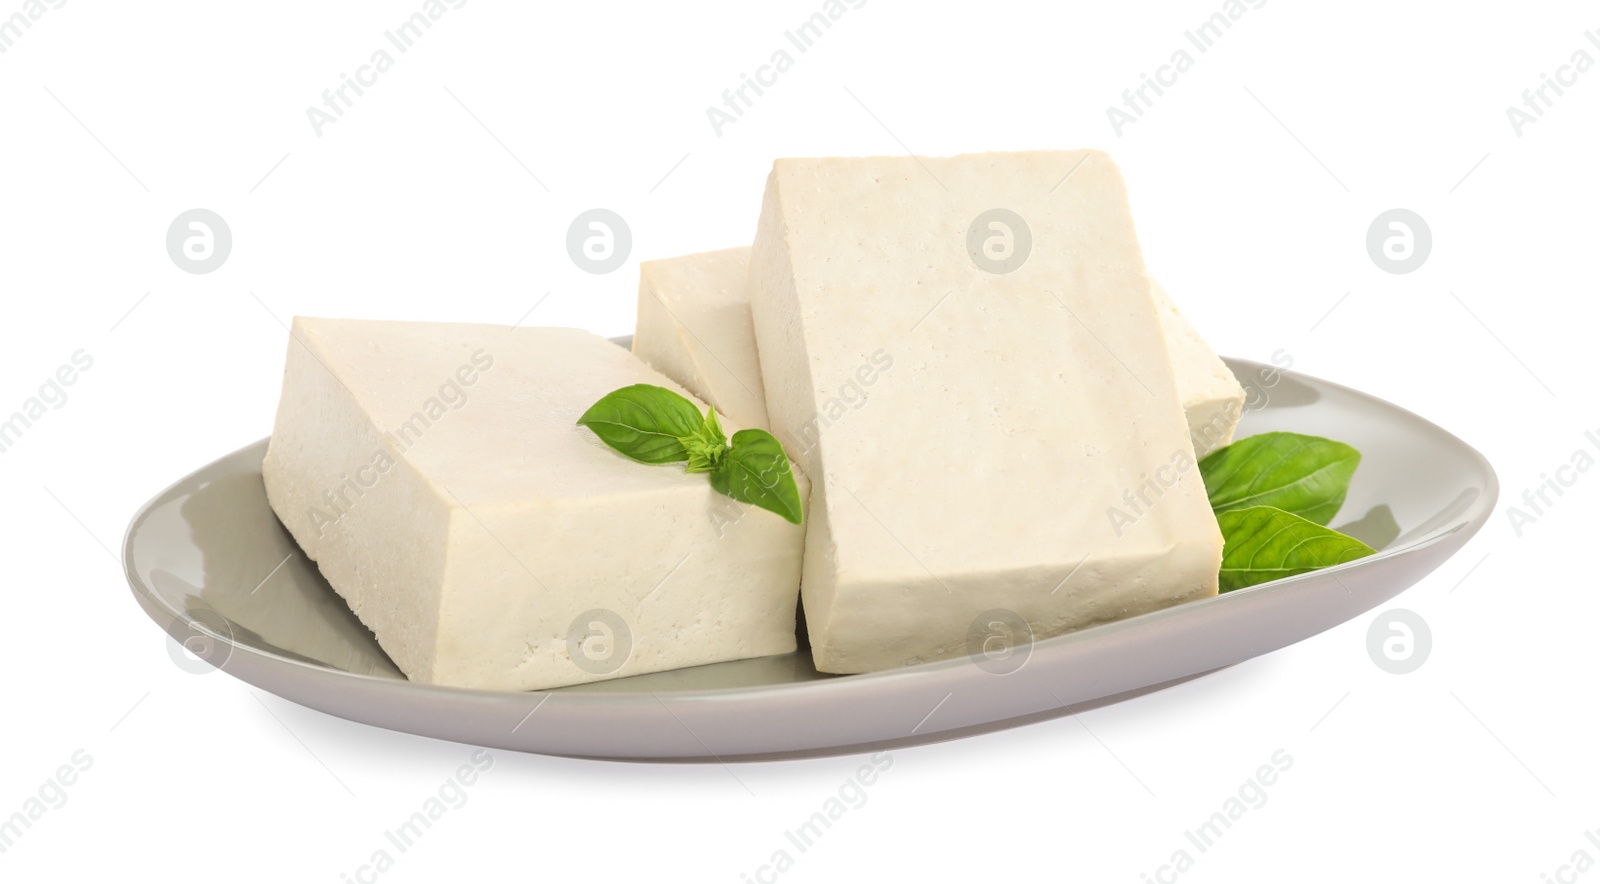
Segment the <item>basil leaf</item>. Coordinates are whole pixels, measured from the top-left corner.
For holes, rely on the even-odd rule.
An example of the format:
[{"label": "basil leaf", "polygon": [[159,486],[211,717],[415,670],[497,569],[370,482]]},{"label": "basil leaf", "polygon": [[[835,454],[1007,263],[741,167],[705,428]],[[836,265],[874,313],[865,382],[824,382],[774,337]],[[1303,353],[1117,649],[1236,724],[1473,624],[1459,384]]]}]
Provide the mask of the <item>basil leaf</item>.
[{"label": "basil leaf", "polygon": [[1255,506],[1218,513],[1218,521],[1225,543],[1219,578],[1219,591],[1226,592],[1349,562],[1372,554],[1376,551],[1362,542],[1275,507]]},{"label": "basil leaf", "polygon": [[589,428],[607,445],[628,457],[640,462],[656,464],[687,460],[688,453],[681,439],[692,436],[704,425],[699,409],[688,399],[670,390],[658,386],[638,384],[613,391],[600,399],[579,418],[576,424]]},{"label": "basil leaf", "polygon": [[743,429],[734,434],[731,448],[710,473],[710,480],[714,489],[736,500],[754,505],[778,514],[792,523],[801,524],[803,516],[800,497],[789,462],[778,440],[767,431],[756,429]]},{"label": "basil leaf", "polygon": [[1360,460],[1360,453],[1349,445],[1324,438],[1284,432],[1271,432],[1248,437],[1209,454],[1198,464],[1213,510],[1218,513],[1255,506],[1270,506],[1298,515],[1319,525],[1327,525],[1337,513],[1345,499],[1350,479]]},{"label": "basil leaf", "polygon": [[704,423],[693,436],[680,439],[688,454],[686,472],[693,473],[710,472],[719,464],[729,448],[726,438],[721,428],[713,406],[709,408]]}]

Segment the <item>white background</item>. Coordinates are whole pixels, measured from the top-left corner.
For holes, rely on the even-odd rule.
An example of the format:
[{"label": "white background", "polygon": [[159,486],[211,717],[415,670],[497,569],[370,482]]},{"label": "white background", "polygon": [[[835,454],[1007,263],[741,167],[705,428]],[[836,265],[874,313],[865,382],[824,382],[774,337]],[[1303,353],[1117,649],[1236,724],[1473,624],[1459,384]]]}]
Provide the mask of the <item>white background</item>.
[{"label": "white background", "polygon": [[[1278,749],[1295,763],[1180,881],[1595,880],[1600,870],[1558,872],[1600,824],[1594,742],[1597,473],[1588,473],[1519,538],[1504,511],[1600,430],[1594,382],[1598,70],[1585,73],[1519,136],[1505,110],[1579,49],[1600,18],[1580,2],[1465,9],[1440,3],[1261,4],[1202,55],[1182,37],[1221,2],[920,4],[879,0],[851,9],[736,123],[715,134],[705,114],[821,3],[512,4],[475,0],[449,12],[320,137],[305,115],[422,3],[116,4],[76,0],[48,10],[0,56],[0,412],[10,413],[78,349],[94,358],[69,395],[0,457],[6,602],[0,624],[5,712],[0,817],[18,810],[79,749],[94,763],[0,859],[4,880],[58,880],[133,868],[242,880],[349,881],[473,750],[313,713],[220,674],[186,674],[129,594],[114,553],[130,514],[169,481],[270,431],[291,314],[505,322],[583,326],[609,335],[631,332],[637,260],[748,243],[773,157],[1104,146],[1124,168],[1150,266],[1219,352],[1264,360],[1282,348],[1300,370],[1362,389],[1423,414],[1485,452],[1502,478],[1501,511],[1463,552],[1395,601],[1431,624],[1433,653],[1414,675],[1380,672],[1364,649],[1371,614],[1283,651],[1139,700],[1006,732],[895,752],[892,767],[781,881],[1059,879],[1143,882]],[[859,758],[723,766],[643,766],[495,754],[493,769],[380,880],[749,880],[859,764]],[[634,231],[632,259],[610,276],[580,273],[564,251],[567,223],[594,205],[619,211]],[[1368,223],[1396,205],[1422,214],[1435,237],[1428,263],[1408,276],[1381,272],[1364,250]],[[218,211],[234,233],[232,256],[207,276],[181,272],[164,250],[167,225],[193,206]],[[1196,62],[1136,123],[1114,133],[1105,109],[1182,47]]]}]

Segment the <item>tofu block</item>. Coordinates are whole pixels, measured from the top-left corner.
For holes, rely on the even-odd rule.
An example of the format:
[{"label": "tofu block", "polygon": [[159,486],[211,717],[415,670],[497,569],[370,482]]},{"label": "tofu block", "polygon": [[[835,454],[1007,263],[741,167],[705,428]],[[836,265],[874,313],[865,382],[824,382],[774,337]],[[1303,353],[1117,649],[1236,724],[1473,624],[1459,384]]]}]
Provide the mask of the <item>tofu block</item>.
[{"label": "tofu block", "polygon": [[[642,359],[744,425],[770,429],[746,287],[750,248],[740,247],[642,263],[634,352]],[[1152,286],[1163,333],[1173,365],[1178,392],[1197,458],[1230,443],[1243,407],[1245,392],[1235,377],[1174,304],[1164,288],[1152,278]]]},{"label": "tofu block", "polygon": [[[1173,370],[1119,170],[1104,152],[1075,151],[916,157],[779,159],[768,180],[750,267],[751,310],[773,432],[787,441],[815,427],[816,443],[791,451],[812,481],[801,593],[815,664],[826,673],[863,672],[977,653],[971,635],[998,611],[1017,615],[1035,640],[1215,594],[1223,542],[1195,464]],[[841,392],[886,362],[860,400],[840,410]]]},{"label": "tofu block", "polygon": [[1230,443],[1243,410],[1246,393],[1233,374],[1176,307],[1162,285],[1152,280],[1153,293],[1174,369],[1178,392],[1184,411],[1196,457],[1202,458],[1212,451]]},{"label": "tofu block", "polygon": [[281,403],[262,471],[269,500],[284,525],[401,670],[415,681],[469,688],[531,690],[793,651],[803,529],[761,509],[739,507],[678,464],[651,466],[627,460],[574,421],[602,395],[641,382],[683,391],[616,344],[577,329],[296,318],[291,334]]},{"label": "tofu block", "polygon": [[769,428],[746,288],[749,261],[748,248],[737,248],[641,263],[634,354],[676,381],[735,422],[746,427]]}]

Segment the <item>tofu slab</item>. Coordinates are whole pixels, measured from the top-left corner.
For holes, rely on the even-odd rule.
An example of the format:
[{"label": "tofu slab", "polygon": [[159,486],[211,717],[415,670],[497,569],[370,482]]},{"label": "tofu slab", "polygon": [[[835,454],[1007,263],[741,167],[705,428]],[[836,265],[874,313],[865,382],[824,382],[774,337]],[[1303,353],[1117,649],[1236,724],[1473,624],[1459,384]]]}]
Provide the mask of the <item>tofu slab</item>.
[{"label": "tofu slab", "polygon": [[673,379],[744,427],[769,428],[746,287],[750,251],[745,247],[641,263],[634,354]]},{"label": "tofu slab", "polygon": [[416,681],[471,688],[531,690],[792,651],[803,529],[771,513],[734,504],[677,464],[650,466],[627,460],[574,421],[596,400],[616,388],[640,382],[682,389],[609,341],[580,330],[296,318],[291,334],[281,403],[262,471],[270,503],[291,534],[403,672]]},{"label": "tofu slab", "polygon": [[[747,285],[750,248],[739,247],[642,263],[633,352],[642,359],[744,425],[769,428],[754,329],[750,318]],[[1176,385],[1197,458],[1230,443],[1243,407],[1245,392],[1233,374],[1182,314],[1162,286],[1151,280],[1163,334],[1174,368]]]},{"label": "tofu slab", "polygon": [[1202,458],[1214,450],[1230,443],[1243,410],[1245,393],[1237,379],[1178,309],[1162,286],[1152,279],[1152,288],[1164,335],[1173,364],[1179,397],[1182,404],[1196,456]]},{"label": "tofu slab", "polygon": [[[751,259],[749,294],[772,431],[787,442],[815,427],[816,442],[791,451],[812,482],[802,587],[803,605],[817,669],[838,673],[863,672],[974,653],[970,633],[999,611],[1017,615],[1036,639],[1216,594],[1222,540],[1199,477],[1167,347],[1118,169],[1103,152],[1077,151],[956,156],[778,160],[769,178]],[[986,271],[969,252],[969,228],[994,208],[1020,215],[1032,239],[1024,261],[1007,272]],[[837,407],[864,367],[890,362],[857,403]]]}]

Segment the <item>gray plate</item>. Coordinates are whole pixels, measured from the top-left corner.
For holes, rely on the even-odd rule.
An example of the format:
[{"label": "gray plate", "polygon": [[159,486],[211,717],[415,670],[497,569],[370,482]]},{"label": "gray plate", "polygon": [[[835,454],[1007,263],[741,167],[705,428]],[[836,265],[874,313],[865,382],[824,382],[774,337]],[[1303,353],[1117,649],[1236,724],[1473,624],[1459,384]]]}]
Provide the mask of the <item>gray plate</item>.
[{"label": "gray plate", "polygon": [[1286,429],[1350,442],[1364,455],[1337,526],[1381,549],[1379,554],[1344,566],[1266,584],[1034,643],[1021,667],[999,676],[963,659],[864,675],[828,676],[815,672],[803,644],[799,653],[677,670],[543,692],[496,692],[432,686],[406,680],[291,539],[266,502],[260,474],[266,439],[209,464],[157,495],[133,517],[124,542],[124,566],[135,597],[146,613],[193,654],[251,684],[307,706],[355,721],[447,740],[554,755],[641,760],[725,760],[817,755],[935,741],[1041,720],[1164,687],[1298,642],[1380,605],[1430,572],[1467,542],[1493,511],[1499,486],[1488,462],[1460,439],[1402,409],[1338,385],[1287,372],[1276,376],[1257,362],[1228,360],[1253,399],[1238,435]]}]

